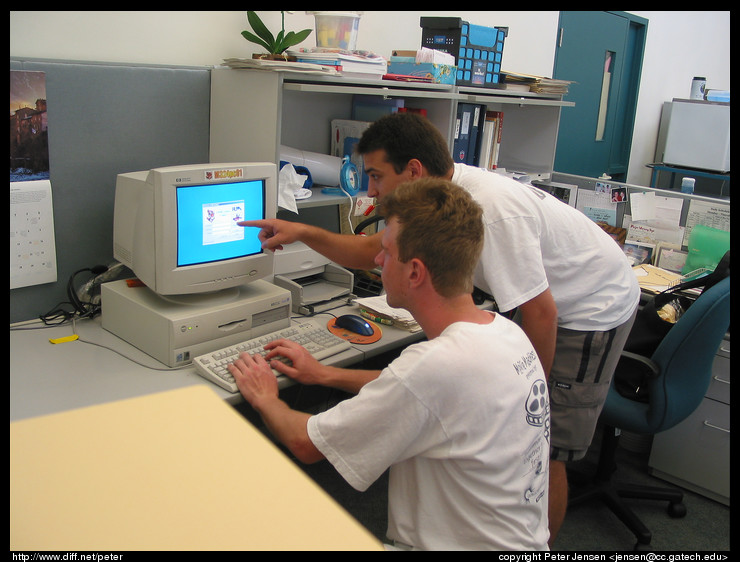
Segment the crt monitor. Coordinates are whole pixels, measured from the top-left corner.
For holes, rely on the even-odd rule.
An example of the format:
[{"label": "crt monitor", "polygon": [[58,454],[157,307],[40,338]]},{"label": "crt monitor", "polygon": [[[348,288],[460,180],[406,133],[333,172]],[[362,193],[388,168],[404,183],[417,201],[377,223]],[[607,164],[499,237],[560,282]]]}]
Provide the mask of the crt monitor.
[{"label": "crt monitor", "polygon": [[130,268],[143,283],[159,295],[197,294],[235,287],[273,274],[273,253],[262,249],[258,238],[259,228],[238,226],[238,221],[275,217],[277,210],[277,180],[275,163],[257,162],[174,166],[121,174],[117,176],[114,215],[114,258]]}]

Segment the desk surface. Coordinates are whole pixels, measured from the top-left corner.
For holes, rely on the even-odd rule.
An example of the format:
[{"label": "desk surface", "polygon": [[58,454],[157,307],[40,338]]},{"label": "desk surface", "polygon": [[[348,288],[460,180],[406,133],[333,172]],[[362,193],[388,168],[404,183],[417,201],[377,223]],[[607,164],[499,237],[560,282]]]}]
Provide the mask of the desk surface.
[{"label": "desk surface", "polygon": [[199,385],[10,423],[10,550],[98,551],[143,550],[335,550],[382,550],[382,545],[255,428],[205,385]]},{"label": "desk surface", "polygon": [[[100,318],[78,322],[75,329],[82,339],[100,344],[120,352],[123,356],[103,347],[99,347],[78,341],[51,345],[49,340],[73,334],[73,328],[68,326],[30,330],[10,330],[10,417],[11,421],[196,385],[206,385],[224,400],[233,405],[244,401],[240,394],[231,394],[199,376],[191,365],[174,371],[101,327]],[[389,350],[410,344],[424,338],[423,332],[412,333],[390,326],[382,326],[383,336],[378,342],[366,345],[353,345],[351,349],[328,359],[324,363],[340,366],[348,366]],[[348,305],[330,311],[336,315],[360,312],[356,305]],[[330,317],[323,314],[315,316],[319,322]],[[281,387],[290,385],[290,380],[281,380]]]}]

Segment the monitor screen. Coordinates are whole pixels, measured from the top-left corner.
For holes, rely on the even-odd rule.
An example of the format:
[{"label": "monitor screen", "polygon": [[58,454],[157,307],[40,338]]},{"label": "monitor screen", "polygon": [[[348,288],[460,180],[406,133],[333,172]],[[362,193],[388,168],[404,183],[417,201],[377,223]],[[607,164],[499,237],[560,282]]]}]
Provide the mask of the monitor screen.
[{"label": "monitor screen", "polygon": [[277,210],[277,179],[275,163],[253,163],[205,164],[157,168],[147,171],[119,174],[117,179],[114,215],[114,257],[133,270],[137,277],[152,290],[162,295],[189,294],[217,291],[243,285],[273,274],[273,253],[262,249],[258,236],[260,228],[238,226],[239,221],[275,217]]},{"label": "monitor screen", "polygon": [[177,263],[178,267],[219,261],[257,254],[262,251],[257,229],[252,228],[248,229],[238,225],[238,221],[260,219],[265,217],[264,180],[251,180],[224,184],[204,185],[181,187],[177,188]]}]

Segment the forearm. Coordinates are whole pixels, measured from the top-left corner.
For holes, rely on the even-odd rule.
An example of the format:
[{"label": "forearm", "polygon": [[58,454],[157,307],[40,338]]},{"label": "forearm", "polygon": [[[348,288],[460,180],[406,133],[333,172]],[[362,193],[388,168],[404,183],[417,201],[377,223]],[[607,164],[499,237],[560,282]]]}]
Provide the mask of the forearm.
[{"label": "forearm", "polygon": [[339,389],[350,393],[357,394],[364,385],[378,377],[381,371],[376,370],[349,369],[326,366],[324,366],[321,378],[323,386]]},{"label": "forearm", "polygon": [[380,234],[361,236],[334,233],[321,228],[308,225],[303,225],[300,232],[300,240],[316,251],[343,267],[358,269],[371,269],[375,267],[374,259],[380,249]]},{"label": "forearm", "polygon": [[549,290],[520,306],[522,328],[530,340],[537,353],[546,375],[549,376],[555,354],[557,331],[557,308]]},{"label": "forearm", "polygon": [[[263,395],[254,399],[249,403],[260,416],[268,430],[279,442],[286,446],[293,455],[300,461],[307,464],[315,463],[325,458],[323,454],[313,443],[308,435],[307,424],[312,415],[292,409],[276,395]],[[325,378],[327,385],[350,392],[357,393],[368,382],[375,379],[379,375],[380,371],[344,369],[327,367]]]},{"label": "forearm", "polygon": [[546,376],[549,376],[550,371],[553,362],[555,351],[556,324],[552,325],[548,328],[538,323],[532,328],[528,328],[523,319],[522,327],[527,334],[539,358]]},{"label": "forearm", "polygon": [[286,446],[299,461],[308,464],[316,462],[324,458],[323,454],[316,448],[308,436],[307,425],[310,415],[299,411],[293,410],[284,402],[275,396],[261,400],[251,405],[260,415],[270,433],[281,443]]}]

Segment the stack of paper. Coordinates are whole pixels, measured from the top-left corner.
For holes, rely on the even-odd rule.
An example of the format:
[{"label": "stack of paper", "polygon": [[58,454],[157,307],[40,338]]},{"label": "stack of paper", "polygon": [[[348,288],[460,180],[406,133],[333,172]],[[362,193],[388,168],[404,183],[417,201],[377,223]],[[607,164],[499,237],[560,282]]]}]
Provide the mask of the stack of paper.
[{"label": "stack of paper", "polygon": [[530,91],[537,93],[541,93],[560,94],[564,95],[568,93],[569,87],[572,81],[554,79],[545,77],[540,77],[534,84],[530,86]]},{"label": "stack of paper", "polygon": [[385,295],[356,299],[355,303],[363,310],[369,313],[371,317],[379,322],[384,323],[390,322],[393,326],[413,332],[421,331],[421,328],[410,313],[404,309],[389,306]]},{"label": "stack of paper", "polygon": [[323,66],[319,64],[308,63],[286,60],[259,59],[243,58],[228,58],[223,61],[224,65],[234,69],[261,69],[265,70],[299,72],[313,74],[317,74],[339,76],[340,72],[331,66]]},{"label": "stack of paper", "polygon": [[649,264],[642,264],[632,268],[636,276],[641,289],[653,293],[659,293],[668,289],[682,281],[681,275]]},{"label": "stack of paper", "polygon": [[336,49],[318,48],[310,50],[302,49],[295,51],[288,51],[288,54],[295,57],[296,61],[304,63],[311,63],[333,68],[340,72],[342,76],[348,76],[379,80],[387,71],[387,62],[384,58],[367,51],[348,51]]},{"label": "stack of paper", "polygon": [[513,90],[520,87],[527,87],[531,92],[540,93],[559,94],[564,95],[568,93],[569,86],[573,81],[555,79],[546,77],[509,72],[503,71],[504,79],[503,83],[506,87],[513,86]]}]

